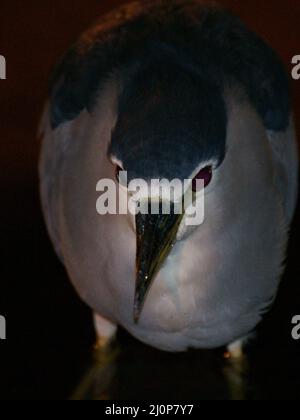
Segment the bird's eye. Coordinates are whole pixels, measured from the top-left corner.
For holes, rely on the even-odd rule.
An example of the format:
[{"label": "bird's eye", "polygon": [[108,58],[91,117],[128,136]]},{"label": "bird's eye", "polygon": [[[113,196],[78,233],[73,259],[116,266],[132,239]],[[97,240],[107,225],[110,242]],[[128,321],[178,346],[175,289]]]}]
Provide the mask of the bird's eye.
[{"label": "bird's eye", "polygon": [[199,187],[197,187],[197,180],[202,180],[204,183],[204,188],[206,188],[210,183],[212,179],[213,173],[212,168],[211,166],[207,166],[199,171],[199,172],[194,178],[192,182],[192,188],[193,192],[195,192],[199,191]]}]

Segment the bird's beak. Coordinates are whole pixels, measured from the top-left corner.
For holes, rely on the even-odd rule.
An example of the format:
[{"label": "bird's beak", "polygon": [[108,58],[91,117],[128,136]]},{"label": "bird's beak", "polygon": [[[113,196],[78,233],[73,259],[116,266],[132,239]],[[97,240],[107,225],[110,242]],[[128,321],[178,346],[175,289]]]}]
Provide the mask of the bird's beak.
[{"label": "bird's beak", "polygon": [[176,241],[177,232],[184,214],[175,214],[175,206],[171,202],[170,210],[170,214],[151,214],[151,203],[149,206],[149,214],[137,214],[136,219],[137,245],[136,268],[136,286],[134,306],[134,322],[138,322],[149,290],[155,277],[171,251]]}]

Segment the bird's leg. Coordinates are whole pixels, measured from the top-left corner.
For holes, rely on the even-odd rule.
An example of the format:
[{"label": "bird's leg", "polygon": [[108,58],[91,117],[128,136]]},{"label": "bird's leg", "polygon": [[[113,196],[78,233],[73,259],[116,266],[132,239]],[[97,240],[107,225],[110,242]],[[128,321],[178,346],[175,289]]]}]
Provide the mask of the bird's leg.
[{"label": "bird's leg", "polygon": [[248,360],[246,355],[243,350],[244,344],[248,341],[249,337],[244,338],[236,341],[231,344],[227,347],[227,351],[224,356],[226,360],[226,363],[223,370],[228,386],[231,396],[231,400],[245,400],[247,395],[248,381],[247,382],[248,368]]},{"label": "bird's leg", "polygon": [[241,339],[242,340],[238,340],[230,344],[227,348],[228,352],[226,356],[225,354],[225,358],[229,358],[237,360],[238,359],[242,359],[244,355],[243,347],[244,345],[245,340]]},{"label": "bird's leg", "polygon": [[96,332],[97,337],[95,345],[95,350],[98,351],[104,350],[108,349],[114,340],[116,336],[117,329],[117,325],[109,321],[96,313],[94,313],[94,324]]},{"label": "bird's leg", "polygon": [[94,349],[92,362],[90,367],[79,384],[71,399],[74,400],[105,400],[110,399],[113,385],[116,374],[116,363],[119,352],[118,346],[114,342],[117,330],[117,326],[111,322],[94,312],[94,323],[97,337]]}]

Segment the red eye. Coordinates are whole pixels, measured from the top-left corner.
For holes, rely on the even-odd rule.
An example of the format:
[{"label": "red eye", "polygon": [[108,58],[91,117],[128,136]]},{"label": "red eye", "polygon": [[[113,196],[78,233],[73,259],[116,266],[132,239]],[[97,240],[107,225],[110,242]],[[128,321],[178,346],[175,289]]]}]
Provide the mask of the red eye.
[{"label": "red eye", "polygon": [[204,181],[204,188],[208,186],[210,183],[212,179],[213,171],[212,173],[212,168],[211,166],[207,166],[199,171],[199,172],[194,178],[192,182],[192,190],[195,192],[199,191],[201,188],[199,190],[199,186],[197,189],[197,180],[201,180]]}]

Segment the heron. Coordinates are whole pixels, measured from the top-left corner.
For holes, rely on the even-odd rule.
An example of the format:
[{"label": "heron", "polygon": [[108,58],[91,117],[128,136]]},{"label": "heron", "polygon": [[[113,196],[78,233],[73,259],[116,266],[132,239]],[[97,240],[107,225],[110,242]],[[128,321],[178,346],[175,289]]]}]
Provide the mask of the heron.
[{"label": "heron", "polygon": [[[147,0],[128,3],[98,20],[65,54],[56,67],[50,83],[49,95],[41,123],[42,148],[40,162],[41,195],[46,223],[55,249],[80,297],[93,311],[99,346],[104,347],[111,343],[119,325],[140,341],[163,351],[180,352],[190,349],[210,349],[227,346],[232,355],[239,355],[251,334],[274,302],[284,270],[289,232],[297,201],[298,160],[295,128],[287,74],[279,56],[268,43],[227,10],[195,0]],[[204,195],[205,217],[200,226],[186,226],[186,214],[176,214],[172,201],[169,214],[96,214],[96,182],[107,178],[117,186],[123,182],[120,175],[124,170],[129,180],[142,179],[148,184],[152,179],[189,180],[194,203]],[[125,182],[117,199],[127,200]],[[203,181],[201,192],[194,188],[196,179]],[[140,197],[161,202],[161,196]]]}]

